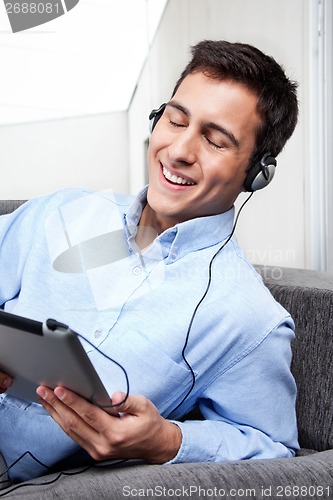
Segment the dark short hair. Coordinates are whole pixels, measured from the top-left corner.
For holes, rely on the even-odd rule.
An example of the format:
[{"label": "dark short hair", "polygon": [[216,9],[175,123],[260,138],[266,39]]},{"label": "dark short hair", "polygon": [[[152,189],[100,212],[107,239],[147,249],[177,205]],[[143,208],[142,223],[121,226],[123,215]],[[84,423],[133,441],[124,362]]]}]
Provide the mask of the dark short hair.
[{"label": "dark short hair", "polygon": [[283,68],[271,57],[265,54],[255,47],[248,44],[223,41],[203,40],[191,48],[192,58],[182,73],[176,84],[172,95],[174,95],[184,78],[192,73],[201,71],[209,77],[219,80],[232,80],[242,84],[255,93],[258,97],[257,111],[262,123],[256,133],[256,145],[251,158],[250,165],[255,161],[260,160],[265,153],[269,153],[274,156],[279,154],[294,131],[298,118],[297,83],[287,78]]}]

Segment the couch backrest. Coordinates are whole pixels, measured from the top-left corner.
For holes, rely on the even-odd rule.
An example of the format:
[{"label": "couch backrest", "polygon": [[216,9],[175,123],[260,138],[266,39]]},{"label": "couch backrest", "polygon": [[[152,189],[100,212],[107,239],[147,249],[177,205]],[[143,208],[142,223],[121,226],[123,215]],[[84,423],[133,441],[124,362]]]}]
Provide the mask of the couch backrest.
[{"label": "couch backrest", "polygon": [[[296,336],[293,346],[293,355],[292,370],[298,387],[297,410],[299,433],[299,439],[301,447],[320,451],[333,448],[333,371],[332,367],[333,353],[333,275],[312,271],[274,267],[258,266],[258,270],[262,275],[265,282],[275,298],[291,313],[296,325]],[[8,213],[24,202],[19,200],[0,201],[0,214]]]},{"label": "couch backrest", "polygon": [[6,214],[10,213],[18,207],[23,203],[24,203],[24,200],[0,200],[0,215]]},{"label": "couch backrest", "polygon": [[307,448],[319,451],[333,448],[333,370],[332,366],[333,356],[333,274],[295,269],[261,267],[259,269],[268,287],[276,299],[291,313],[296,325],[296,336],[293,345],[293,352],[292,371],[296,380],[298,390],[297,411],[300,444],[302,448]]}]

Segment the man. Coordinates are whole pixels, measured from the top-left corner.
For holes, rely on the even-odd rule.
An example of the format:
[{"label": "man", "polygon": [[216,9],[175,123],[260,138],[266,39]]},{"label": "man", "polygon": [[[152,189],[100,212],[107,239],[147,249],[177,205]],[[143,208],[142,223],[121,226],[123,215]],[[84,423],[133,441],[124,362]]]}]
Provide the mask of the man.
[{"label": "man", "polygon": [[[129,377],[130,393],[127,397],[119,368],[83,342],[121,417],[112,416],[64,388],[37,388],[41,405],[21,401],[4,395],[0,405],[0,450],[8,466],[27,450],[48,467],[68,458],[71,466],[89,459],[139,458],[154,463],[206,461],[293,456],[298,447],[295,412],[295,384],[290,372],[290,343],[293,338],[293,323],[289,315],[271,296],[232,238],[235,200],[242,191],[265,186],[271,180],[275,159],[292,133],[297,121],[296,85],[288,79],[275,61],[250,45],[218,41],[204,41],[193,47],[193,57],[178,81],[170,101],[157,112],[148,152],[149,186],[136,199],[74,190],[66,190],[29,202],[13,214],[0,219],[0,302],[8,311],[42,321],[51,316],[68,324],[124,368]],[[82,263],[78,266],[61,259],[75,244],[120,229],[126,233],[126,257],[115,260],[108,254],[101,264]],[[36,461],[23,459],[10,471],[13,480],[22,480],[46,472]],[[204,421],[180,421],[195,405],[200,407]],[[4,373],[0,379],[2,393],[13,382]]]}]

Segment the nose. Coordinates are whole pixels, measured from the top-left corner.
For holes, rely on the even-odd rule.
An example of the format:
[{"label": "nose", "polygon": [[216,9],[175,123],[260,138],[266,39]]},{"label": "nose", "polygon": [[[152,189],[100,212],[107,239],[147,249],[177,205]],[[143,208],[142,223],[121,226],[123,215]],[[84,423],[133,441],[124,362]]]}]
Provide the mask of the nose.
[{"label": "nose", "polygon": [[181,129],[176,136],[174,136],[172,141],[168,148],[170,160],[176,162],[190,165],[196,162],[197,154],[197,149],[198,139],[195,135],[194,131],[189,127],[183,128],[185,129]]}]

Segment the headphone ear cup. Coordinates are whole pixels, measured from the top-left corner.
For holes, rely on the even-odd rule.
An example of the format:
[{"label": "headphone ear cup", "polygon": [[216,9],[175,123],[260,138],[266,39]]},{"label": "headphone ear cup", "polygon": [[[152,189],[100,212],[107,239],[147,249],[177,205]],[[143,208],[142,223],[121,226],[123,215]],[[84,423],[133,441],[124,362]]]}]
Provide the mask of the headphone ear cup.
[{"label": "headphone ear cup", "polygon": [[257,191],[266,187],[272,180],[274,176],[277,163],[276,158],[269,154],[265,154],[262,159],[253,166],[248,173],[244,182],[244,186],[245,190],[250,192]]},{"label": "headphone ear cup", "polygon": [[161,117],[162,116],[166,106],[166,103],[164,103],[157,109],[153,109],[149,115],[150,125],[150,132],[152,132],[156,125],[158,121]]}]

